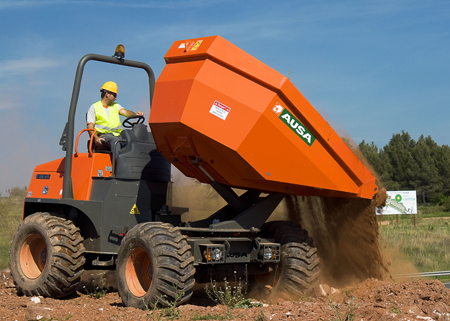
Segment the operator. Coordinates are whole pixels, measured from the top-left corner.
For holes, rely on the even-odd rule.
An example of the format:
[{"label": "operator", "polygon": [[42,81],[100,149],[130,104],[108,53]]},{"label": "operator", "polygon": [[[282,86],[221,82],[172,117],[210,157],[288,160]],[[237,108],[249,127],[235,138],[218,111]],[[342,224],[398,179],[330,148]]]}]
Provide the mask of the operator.
[{"label": "operator", "polygon": [[[125,109],[119,104],[115,102],[118,92],[116,82],[109,81],[104,83],[100,90],[101,94],[101,100],[91,105],[86,115],[87,127],[89,129],[96,129],[96,132],[93,138],[97,146],[104,146],[113,151],[116,142],[120,140],[120,134],[122,130],[119,114],[126,117],[139,116],[143,116],[143,112],[139,111],[135,113]],[[117,143],[118,146],[115,149],[115,157],[117,158],[118,151],[122,148],[121,143]]]}]

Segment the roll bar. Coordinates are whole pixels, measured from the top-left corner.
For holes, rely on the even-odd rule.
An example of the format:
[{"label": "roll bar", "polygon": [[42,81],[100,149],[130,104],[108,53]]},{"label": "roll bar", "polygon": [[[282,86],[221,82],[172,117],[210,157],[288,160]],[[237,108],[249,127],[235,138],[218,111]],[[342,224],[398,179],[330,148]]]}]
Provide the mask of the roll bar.
[{"label": "roll bar", "polygon": [[150,109],[151,107],[155,84],[155,79],[153,71],[148,65],[142,62],[101,55],[95,54],[87,54],[81,58],[78,64],[76,72],[72,94],[67,122],[64,129],[59,143],[62,147],[62,150],[66,152],[65,161],[65,172],[63,184],[63,191],[62,198],[73,199],[73,189],[71,173],[72,173],[72,157],[74,141],[74,123],[76,110],[84,67],[87,62],[91,60],[108,63],[143,69],[146,71],[149,79]]}]

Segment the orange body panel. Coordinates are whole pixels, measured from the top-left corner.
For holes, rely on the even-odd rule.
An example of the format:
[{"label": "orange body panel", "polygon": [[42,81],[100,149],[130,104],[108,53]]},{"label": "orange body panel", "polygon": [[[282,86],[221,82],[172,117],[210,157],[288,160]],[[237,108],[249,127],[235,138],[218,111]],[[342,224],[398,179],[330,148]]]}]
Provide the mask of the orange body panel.
[{"label": "orange body panel", "polygon": [[[79,200],[89,200],[92,184],[92,177],[107,177],[111,176],[111,160],[109,154],[94,154],[90,158],[87,153],[80,153],[77,157],[73,156],[72,171],[72,176],[74,199]],[[62,193],[64,173],[65,158],[61,158],[35,167],[28,189],[27,197],[38,198],[58,199],[62,197]]]},{"label": "orange body panel", "polygon": [[[376,190],[375,178],[313,107],[288,79],[250,55],[218,36],[175,42],[165,56],[166,66],[157,81],[149,121],[159,151],[187,176],[197,178],[200,182],[208,183],[211,177],[221,183],[236,187],[280,192],[298,195],[315,195],[372,198]],[[201,168],[192,163],[193,159],[200,161]]]}]

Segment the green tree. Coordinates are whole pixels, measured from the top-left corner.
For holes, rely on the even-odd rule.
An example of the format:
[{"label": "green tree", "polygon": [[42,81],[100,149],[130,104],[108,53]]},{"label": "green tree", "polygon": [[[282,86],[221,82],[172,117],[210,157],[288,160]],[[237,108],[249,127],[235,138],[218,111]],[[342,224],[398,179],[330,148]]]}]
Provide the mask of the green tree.
[{"label": "green tree", "polygon": [[435,165],[437,169],[439,177],[442,183],[442,187],[441,193],[449,198],[450,194],[450,147],[447,145],[443,145],[438,148],[433,156],[435,161]]},{"label": "green tree", "polygon": [[399,134],[394,134],[388,144],[380,150],[374,143],[368,144],[363,140],[359,145],[360,150],[364,156],[373,167],[378,179],[387,190],[416,190],[419,202],[427,202],[434,201],[442,204],[443,200],[450,197],[450,149],[448,145],[439,146],[430,136],[421,135],[416,143],[407,132],[403,131]]},{"label": "green tree", "polygon": [[378,147],[374,144],[376,143],[372,142],[369,144],[364,141],[366,140],[362,140],[360,144],[358,146],[361,152],[369,163],[373,168],[378,175],[382,174],[381,173],[380,171],[381,167],[379,154]]},{"label": "green tree", "polygon": [[393,168],[391,164],[387,153],[383,149],[379,149],[373,141],[369,144],[363,140],[358,146],[361,152],[373,168],[378,179],[382,186],[389,190],[394,190],[399,189],[398,184],[392,180]]},{"label": "green tree", "polygon": [[419,198],[419,194],[423,203],[428,202],[432,199],[436,198],[442,190],[443,186],[443,182],[439,175],[438,169],[436,165],[435,157],[438,153],[439,147],[429,135],[426,139],[422,134],[411,152],[412,155],[418,165],[418,169],[411,178],[412,184],[416,190]]},{"label": "green tree", "polygon": [[402,134],[394,134],[388,144],[383,149],[386,154],[387,159],[392,167],[392,172],[391,179],[397,189],[404,189],[406,190],[415,189],[418,184],[416,174],[419,170],[419,166],[413,156],[412,151],[417,144],[406,131],[402,131]]}]

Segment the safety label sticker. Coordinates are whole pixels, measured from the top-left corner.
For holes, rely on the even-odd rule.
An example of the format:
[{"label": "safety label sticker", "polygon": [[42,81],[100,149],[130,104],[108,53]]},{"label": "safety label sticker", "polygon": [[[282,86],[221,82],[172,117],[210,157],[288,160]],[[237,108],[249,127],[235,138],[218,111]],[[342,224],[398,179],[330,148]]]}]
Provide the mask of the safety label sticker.
[{"label": "safety label sticker", "polygon": [[313,144],[316,138],[289,110],[281,105],[278,101],[272,108],[272,112],[281,120],[310,147]]},{"label": "safety label sticker", "polygon": [[203,41],[204,40],[198,40],[191,49],[191,51],[193,51],[197,50]]},{"label": "safety label sticker", "polygon": [[140,214],[140,213],[136,205],[135,203],[130,212],[130,214]]},{"label": "safety label sticker", "polygon": [[228,115],[231,110],[231,108],[220,102],[216,100],[215,100],[209,112],[214,115],[224,120],[226,119]]}]

